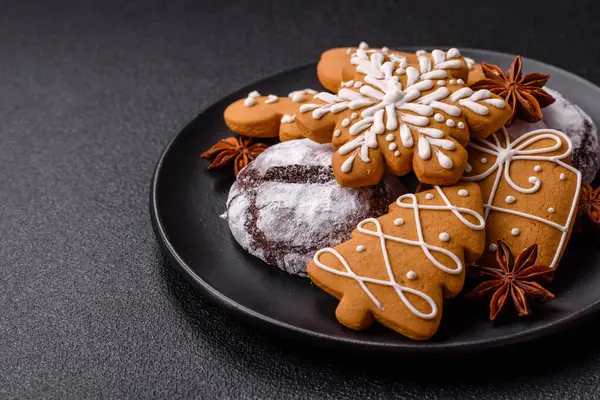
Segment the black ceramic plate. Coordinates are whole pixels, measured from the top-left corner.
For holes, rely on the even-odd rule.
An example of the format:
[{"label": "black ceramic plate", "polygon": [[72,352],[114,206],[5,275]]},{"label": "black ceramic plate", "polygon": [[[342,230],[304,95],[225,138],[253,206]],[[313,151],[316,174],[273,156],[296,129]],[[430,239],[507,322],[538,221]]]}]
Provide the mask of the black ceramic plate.
[{"label": "black ceramic plate", "polygon": [[[303,87],[319,88],[315,65],[308,65],[272,77],[246,87],[206,109],[179,133],[167,147],[158,163],[152,183],[150,199],[150,210],[155,233],[170,263],[199,290],[227,310],[268,330],[305,341],[330,347],[337,346],[358,350],[406,353],[466,352],[507,345],[534,339],[564,329],[600,307],[600,247],[588,238],[573,236],[551,289],[557,295],[556,299],[539,309],[533,319],[525,319],[507,324],[494,324],[487,320],[485,312],[466,312],[459,299],[446,302],[441,328],[431,341],[423,342],[412,341],[381,327],[376,327],[364,332],[354,332],[338,324],[333,313],[338,302],[311,284],[309,280],[289,275],[254,258],[239,247],[231,235],[226,222],[219,217],[224,211],[227,195],[233,180],[231,171],[207,171],[208,162],[198,156],[218,140],[231,135],[223,121],[223,112],[227,105],[253,90],[268,93],[284,94]],[[550,86],[562,93],[591,115],[596,123],[600,122],[600,88],[568,72],[537,61],[525,59],[526,70],[552,74]],[[507,68],[514,55],[478,50],[464,50],[465,55]]]}]

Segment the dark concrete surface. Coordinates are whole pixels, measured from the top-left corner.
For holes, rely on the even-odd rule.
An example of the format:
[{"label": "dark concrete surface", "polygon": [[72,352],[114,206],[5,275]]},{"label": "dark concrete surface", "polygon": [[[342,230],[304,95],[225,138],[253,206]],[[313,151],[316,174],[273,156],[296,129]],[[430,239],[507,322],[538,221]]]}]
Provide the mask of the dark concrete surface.
[{"label": "dark concrete surface", "polygon": [[542,341],[530,348],[466,359],[396,359],[384,365],[381,361],[317,350],[286,341],[243,324],[205,301],[165,263],[151,229],[147,206],[150,177],[162,149],[177,132],[202,109],[237,88],[277,72],[314,61],[323,49],[366,41],[374,45],[408,45],[445,44],[520,53],[564,68],[600,84],[600,26],[595,1],[477,2],[391,1],[336,2],[312,1],[19,1],[1,0],[0,5],[0,398],[358,398],[365,399],[388,398],[589,398],[598,396],[600,380],[600,350],[597,319],[552,341]]}]

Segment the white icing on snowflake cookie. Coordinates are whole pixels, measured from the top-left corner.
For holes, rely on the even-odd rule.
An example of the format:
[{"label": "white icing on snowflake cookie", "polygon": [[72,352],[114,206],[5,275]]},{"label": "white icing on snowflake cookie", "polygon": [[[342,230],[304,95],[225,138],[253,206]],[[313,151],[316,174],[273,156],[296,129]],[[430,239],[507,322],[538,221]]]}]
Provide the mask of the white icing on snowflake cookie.
[{"label": "white icing on snowflake cookie", "polygon": [[[435,50],[430,54],[419,54],[413,65],[407,57],[379,51],[368,52],[359,48],[350,58],[355,70],[354,78],[344,82],[337,94],[323,92],[316,95],[315,100],[302,105],[297,116],[307,137],[319,142],[332,141],[337,150],[333,164],[335,175],[342,186],[363,186],[375,183],[381,178],[386,165],[397,175],[402,175],[414,168],[410,160],[416,157],[414,165],[415,173],[422,182],[435,184],[456,182],[464,169],[466,154],[463,147],[471,135],[488,134],[503,125],[510,116],[510,110],[503,100],[486,90],[473,91],[456,75],[468,70],[465,62],[457,48],[446,51]],[[358,89],[355,85],[358,81],[364,82]],[[446,85],[435,85],[442,80]],[[356,113],[359,118],[351,119]]]}]

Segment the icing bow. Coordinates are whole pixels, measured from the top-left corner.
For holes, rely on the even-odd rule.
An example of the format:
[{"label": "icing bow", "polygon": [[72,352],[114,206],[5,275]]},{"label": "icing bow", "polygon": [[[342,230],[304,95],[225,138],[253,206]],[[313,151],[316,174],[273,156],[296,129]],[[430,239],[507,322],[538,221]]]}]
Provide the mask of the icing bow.
[{"label": "icing bow", "polygon": [[[477,182],[486,178],[496,171],[502,168],[504,177],[507,183],[514,189],[521,193],[528,194],[537,192],[541,188],[541,183],[540,179],[534,176],[529,177],[529,181],[533,186],[525,188],[516,184],[510,175],[510,170],[511,162],[515,160],[526,160],[549,161],[562,164],[562,160],[568,157],[572,152],[572,143],[565,134],[559,131],[550,129],[542,129],[532,131],[511,142],[510,137],[505,128],[501,128],[505,139],[504,147],[496,135],[491,136],[493,142],[486,140],[472,142],[468,146],[495,157],[495,162],[484,172],[477,175],[465,176],[461,179],[464,181]],[[536,149],[527,150],[528,147],[545,139],[551,140],[555,143],[549,146]],[[561,148],[563,142],[567,143],[568,147],[562,154],[547,155]],[[467,163],[466,173],[470,172],[473,168]],[[490,198],[494,198],[494,193],[490,193]],[[502,174],[498,172],[497,181]],[[493,187],[497,187],[497,183]]]}]

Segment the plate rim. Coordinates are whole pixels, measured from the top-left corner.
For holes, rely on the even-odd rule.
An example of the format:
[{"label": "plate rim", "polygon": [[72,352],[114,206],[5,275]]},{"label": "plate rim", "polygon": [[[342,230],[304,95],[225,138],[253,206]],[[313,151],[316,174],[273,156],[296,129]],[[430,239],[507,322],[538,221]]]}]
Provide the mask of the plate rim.
[{"label": "plate rim", "polygon": [[[600,295],[596,301],[581,309],[558,320],[516,333],[489,339],[455,342],[443,342],[411,341],[400,343],[371,342],[367,340],[347,338],[317,332],[296,326],[267,316],[234,301],[209,284],[196,274],[177,252],[168,238],[161,218],[157,200],[160,175],[164,166],[165,160],[177,141],[186,135],[186,127],[218,104],[222,100],[248,87],[255,86],[265,80],[311,66],[317,63],[308,63],[263,77],[224,96],[199,111],[196,116],[171,138],[163,150],[154,169],[150,187],[149,206],[152,228],[163,253],[178,272],[211,302],[247,322],[269,332],[277,332],[283,336],[322,347],[334,347],[357,350],[366,350],[370,352],[387,352],[409,354],[421,354],[434,352],[442,354],[470,353],[496,349],[502,347],[530,342],[539,338],[556,334],[563,331],[571,324],[578,323],[600,310]],[[600,93],[600,87],[588,80],[564,69],[532,58],[522,57],[526,61],[534,61],[551,70],[558,71]],[[515,57],[515,55],[499,51],[462,47],[461,51],[483,55],[490,54]],[[437,48],[441,46],[393,46],[410,51],[422,48]]]}]

